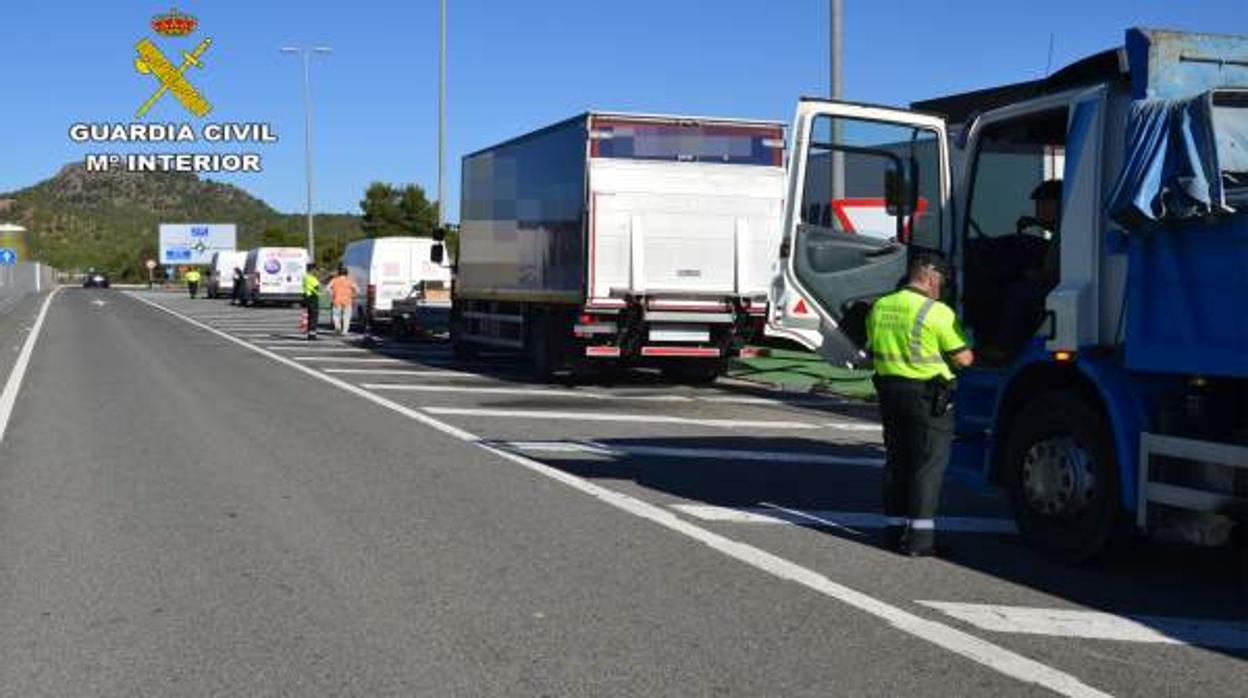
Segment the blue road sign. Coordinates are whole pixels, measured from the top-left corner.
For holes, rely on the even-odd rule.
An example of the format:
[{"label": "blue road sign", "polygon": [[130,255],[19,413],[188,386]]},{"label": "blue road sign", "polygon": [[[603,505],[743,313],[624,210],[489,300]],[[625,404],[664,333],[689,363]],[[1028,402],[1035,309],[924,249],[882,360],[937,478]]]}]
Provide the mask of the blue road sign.
[{"label": "blue road sign", "polygon": [[17,261],[17,254],[13,249],[7,248],[0,248],[0,265],[15,265]]}]

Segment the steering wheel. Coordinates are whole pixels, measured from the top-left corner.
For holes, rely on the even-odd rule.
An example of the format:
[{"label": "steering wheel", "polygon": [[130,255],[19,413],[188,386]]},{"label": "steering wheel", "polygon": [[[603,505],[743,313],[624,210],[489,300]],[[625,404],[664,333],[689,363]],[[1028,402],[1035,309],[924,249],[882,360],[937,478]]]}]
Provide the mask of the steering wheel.
[{"label": "steering wheel", "polygon": [[1043,222],[1032,216],[1024,215],[1017,218],[1015,232],[1020,235],[1024,234],[1028,227],[1044,228]]}]

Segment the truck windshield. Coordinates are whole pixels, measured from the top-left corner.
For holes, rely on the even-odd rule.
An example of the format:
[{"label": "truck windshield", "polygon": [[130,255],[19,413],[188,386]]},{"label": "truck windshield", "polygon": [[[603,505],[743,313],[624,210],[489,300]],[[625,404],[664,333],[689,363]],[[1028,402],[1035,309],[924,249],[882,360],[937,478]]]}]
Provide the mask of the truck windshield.
[{"label": "truck windshield", "polygon": [[735,124],[707,124],[695,121],[676,122],[631,121],[601,118],[591,122],[592,157],[646,160],[764,165],[783,166],[784,136],[782,126]]}]

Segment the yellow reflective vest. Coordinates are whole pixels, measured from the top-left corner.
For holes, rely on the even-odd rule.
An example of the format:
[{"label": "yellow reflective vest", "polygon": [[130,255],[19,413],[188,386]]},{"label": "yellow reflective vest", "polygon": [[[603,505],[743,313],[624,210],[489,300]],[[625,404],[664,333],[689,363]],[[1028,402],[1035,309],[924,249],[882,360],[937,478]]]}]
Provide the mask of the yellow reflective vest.
[{"label": "yellow reflective vest", "polygon": [[954,376],[945,358],[968,347],[953,311],[948,305],[930,298],[916,289],[907,287],[876,300],[867,319],[868,348],[872,355],[876,374],[919,380],[928,380],[939,376],[951,380]]},{"label": "yellow reflective vest", "polygon": [[312,273],[305,273],[303,280],[303,293],[305,297],[310,296],[318,296],[319,294],[321,285],[319,279]]}]

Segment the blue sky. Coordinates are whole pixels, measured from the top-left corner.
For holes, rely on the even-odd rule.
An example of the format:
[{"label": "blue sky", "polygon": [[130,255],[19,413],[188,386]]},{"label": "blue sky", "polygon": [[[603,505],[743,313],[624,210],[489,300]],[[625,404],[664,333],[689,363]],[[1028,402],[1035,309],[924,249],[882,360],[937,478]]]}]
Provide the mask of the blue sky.
[{"label": "blue sky", "polygon": [[[462,154],[591,108],[763,118],[788,121],[798,95],[827,93],[828,0],[640,0],[618,3],[559,0],[448,0],[448,214],[457,218],[459,161]],[[416,182],[436,194],[438,0],[359,0],[355,2],[184,0],[175,6],[200,20],[196,38],[213,37],[203,70],[189,73],[215,108],[208,120],[271,122],[282,141],[259,149],[264,157],[264,173],[226,177],[284,212],[304,209],[303,119],[299,62],[276,49],[288,44],[327,44],[334,53],[313,63],[317,211],[354,212],[369,181]],[[1248,3],[1243,0],[964,0],[960,2],[845,0],[845,98],[903,106],[913,100],[1041,76],[1046,66],[1050,36],[1054,37],[1053,68],[1120,42],[1124,28],[1135,25],[1248,34]],[[100,148],[71,143],[66,132],[75,121],[127,122],[156,84],[133,70],[133,44],[150,32],[148,19],[171,8],[170,2],[15,2],[0,11],[0,191],[15,190],[51,176],[64,164]],[[191,118],[167,96],[149,114],[149,121],[180,122]],[[157,38],[162,49],[173,55],[195,43]]]}]

